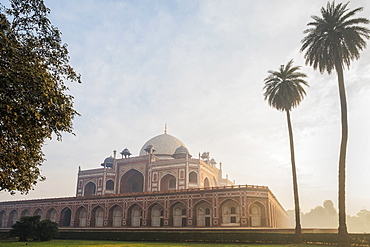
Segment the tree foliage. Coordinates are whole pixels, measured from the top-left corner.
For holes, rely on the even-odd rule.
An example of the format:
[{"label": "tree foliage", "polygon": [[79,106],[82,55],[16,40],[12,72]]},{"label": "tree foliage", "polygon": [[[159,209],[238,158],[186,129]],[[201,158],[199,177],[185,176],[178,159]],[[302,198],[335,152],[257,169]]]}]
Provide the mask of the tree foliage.
[{"label": "tree foliage", "polygon": [[339,235],[338,247],[346,247],[350,246],[350,240],[347,229],[346,216],[345,184],[346,180],[346,161],[348,134],[347,102],[343,70],[347,65],[348,69],[352,61],[359,58],[361,50],[365,49],[366,45],[366,39],[370,39],[370,30],[363,24],[369,24],[369,20],[362,17],[354,17],[358,12],[363,10],[362,7],[351,10],[347,8],[349,2],[345,4],[342,3],[336,4],[334,0],[332,3],[328,2],[326,6],[321,8],[321,16],[312,16],[313,21],[307,24],[310,27],[303,32],[306,34],[302,41],[301,51],[305,51],[305,62],[322,73],[326,71],[330,74],[332,70],[336,70],[338,81],[341,115],[342,135],[340,149],[338,171],[338,221],[339,225],[338,229]]},{"label": "tree foliage", "polygon": [[43,0],[10,0],[10,8],[0,5],[0,134],[0,191],[7,191],[11,193],[18,191],[26,194],[39,181],[44,179],[40,172],[40,167],[44,160],[42,149],[44,141],[55,134],[58,140],[61,140],[62,132],[72,133],[73,126],[72,121],[78,114],[73,107],[73,97],[65,93],[68,89],[64,81],[75,81],[80,82],[80,77],[69,64],[67,45],[62,43],[60,31],[52,25],[48,17],[50,10],[44,5]]},{"label": "tree foliage", "polygon": [[308,83],[303,79],[307,77],[306,74],[299,72],[300,66],[293,66],[293,60],[290,60],[287,65],[281,65],[278,71],[268,70],[269,76],[264,80],[265,84],[264,89],[265,89],[264,98],[268,101],[269,105],[281,111],[289,111],[293,108],[299,105],[302,100],[306,94],[303,85],[308,87]]},{"label": "tree foliage", "polygon": [[293,133],[290,114],[291,109],[299,105],[299,104],[303,99],[306,94],[303,86],[308,86],[308,83],[303,79],[307,77],[306,74],[299,72],[300,66],[293,66],[293,60],[290,60],[287,65],[281,65],[279,70],[276,71],[268,70],[269,76],[265,78],[264,94],[264,98],[268,101],[269,105],[280,111],[285,111],[287,116],[287,121],[290,145],[292,172],[292,177],[294,198],[295,210],[295,243],[301,243],[302,241],[299,199],[298,186],[298,182],[296,170]]},{"label": "tree foliage", "polygon": [[49,220],[44,220],[40,221],[40,216],[38,215],[36,216],[27,216],[23,217],[12,226],[13,229],[9,232],[11,236],[19,237],[19,241],[25,242],[29,239],[45,241],[48,241],[57,236],[58,232],[58,227],[56,223]]}]

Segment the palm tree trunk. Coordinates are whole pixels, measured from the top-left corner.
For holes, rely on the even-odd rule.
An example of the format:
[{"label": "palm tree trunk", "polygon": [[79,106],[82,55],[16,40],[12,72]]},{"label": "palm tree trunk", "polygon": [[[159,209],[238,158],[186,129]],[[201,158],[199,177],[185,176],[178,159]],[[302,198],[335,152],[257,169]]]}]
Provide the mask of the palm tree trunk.
[{"label": "palm tree trunk", "polygon": [[338,83],[340,100],[341,112],[342,138],[341,140],[339,162],[338,175],[338,195],[339,223],[338,234],[339,232],[338,247],[346,247],[350,246],[350,241],[347,229],[346,220],[346,202],[345,198],[346,194],[345,192],[346,172],[346,154],[348,135],[348,128],[347,109],[346,94],[345,89],[343,72],[342,63],[336,59],[335,66],[338,78]]},{"label": "palm tree trunk", "polygon": [[295,209],[295,224],[296,222],[295,231],[295,240],[294,238],[295,243],[302,243],[301,225],[300,220],[300,209],[299,204],[298,185],[296,171],[295,161],[294,146],[293,138],[293,134],[289,110],[286,110],[289,136],[290,143],[291,159],[292,168],[293,186],[294,199]]}]

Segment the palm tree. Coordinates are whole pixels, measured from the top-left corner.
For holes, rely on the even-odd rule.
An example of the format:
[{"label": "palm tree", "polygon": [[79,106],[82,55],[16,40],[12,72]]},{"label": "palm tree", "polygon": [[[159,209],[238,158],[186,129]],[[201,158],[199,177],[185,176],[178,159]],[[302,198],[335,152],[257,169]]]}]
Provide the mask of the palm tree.
[{"label": "palm tree", "polygon": [[306,74],[299,72],[300,66],[292,66],[294,60],[290,60],[286,66],[282,65],[278,71],[267,71],[270,75],[264,79],[265,84],[264,89],[264,96],[270,105],[278,110],[286,112],[289,136],[290,143],[291,159],[292,168],[293,186],[295,209],[295,220],[296,224],[295,229],[295,242],[301,244],[302,240],[300,218],[300,212],[298,190],[294,150],[293,135],[290,114],[291,109],[299,105],[306,93],[302,85],[308,86],[308,83],[303,78],[307,78]]},{"label": "palm tree", "polygon": [[301,51],[307,50],[304,55],[306,63],[323,73],[326,71],[330,74],[335,69],[337,74],[339,91],[341,114],[342,136],[340,148],[338,176],[338,197],[339,219],[339,229],[338,227],[339,239],[338,246],[349,246],[349,238],[346,223],[345,200],[345,178],[346,156],[348,133],[347,110],[346,94],[345,90],[343,70],[345,66],[349,67],[352,60],[359,58],[359,52],[365,48],[366,44],[365,39],[370,39],[370,30],[361,24],[368,24],[369,20],[365,18],[354,18],[353,16],[358,12],[363,10],[362,7],[351,10],[347,9],[348,2],[345,4],[341,3],[336,5],[334,0],[332,3],[328,2],[326,8],[322,7],[321,10],[322,17],[311,16],[315,20],[307,24],[310,27],[303,32],[307,35],[303,38],[302,43]]}]

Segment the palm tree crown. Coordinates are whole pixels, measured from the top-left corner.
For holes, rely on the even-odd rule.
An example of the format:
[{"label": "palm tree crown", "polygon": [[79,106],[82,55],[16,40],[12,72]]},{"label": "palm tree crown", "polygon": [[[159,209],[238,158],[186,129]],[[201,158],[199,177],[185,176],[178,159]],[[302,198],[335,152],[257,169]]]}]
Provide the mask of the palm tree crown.
[{"label": "palm tree crown", "polygon": [[322,17],[312,16],[314,21],[307,24],[310,27],[303,32],[308,35],[302,40],[302,46],[301,51],[307,50],[305,54],[306,64],[308,64],[322,73],[326,71],[330,74],[335,67],[335,62],[340,61],[342,68],[344,63],[348,68],[352,60],[359,58],[360,51],[367,47],[364,38],[370,38],[370,29],[358,25],[363,24],[368,24],[369,20],[365,18],[350,18],[363,9],[362,7],[349,11],[347,8],[348,3],[335,5],[335,0],[332,3],[328,2],[326,8],[322,7],[321,10]]},{"label": "palm tree crown", "polygon": [[268,101],[269,105],[281,111],[289,111],[293,108],[299,105],[306,93],[302,85],[308,86],[308,83],[302,78],[306,78],[308,76],[306,74],[299,72],[300,66],[292,66],[294,60],[290,60],[286,66],[282,64],[278,71],[267,71],[270,75],[264,80],[265,84],[264,89],[265,89],[264,98]]}]

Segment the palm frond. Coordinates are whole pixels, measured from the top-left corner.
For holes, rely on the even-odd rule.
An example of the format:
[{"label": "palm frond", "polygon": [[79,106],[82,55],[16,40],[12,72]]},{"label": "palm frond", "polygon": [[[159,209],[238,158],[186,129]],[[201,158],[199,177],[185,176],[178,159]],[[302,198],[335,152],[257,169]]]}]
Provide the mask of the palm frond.
[{"label": "palm frond", "polygon": [[299,71],[301,66],[293,66],[293,60],[291,60],[285,65],[281,65],[277,71],[268,70],[269,75],[264,79],[264,98],[270,106],[275,108],[281,111],[289,111],[293,108],[299,105],[299,104],[303,99],[306,93],[302,85],[308,86],[308,84],[303,78],[307,78],[307,75]]},{"label": "palm frond", "polygon": [[334,0],[332,3],[328,2],[326,6],[321,8],[321,17],[317,16],[312,16],[313,21],[308,23],[309,28],[303,31],[306,36],[301,40],[302,45],[301,52],[305,51],[304,57],[306,65],[309,65],[318,70],[322,73],[326,71],[330,74],[335,68],[335,60],[339,61],[342,65],[350,66],[352,61],[359,58],[359,52],[366,47],[366,43],[365,39],[370,39],[370,30],[367,28],[361,25],[370,23],[370,21],[366,18],[351,18],[358,12],[363,11],[362,7],[351,10],[347,8],[349,2],[344,4],[343,3],[335,4]]}]

